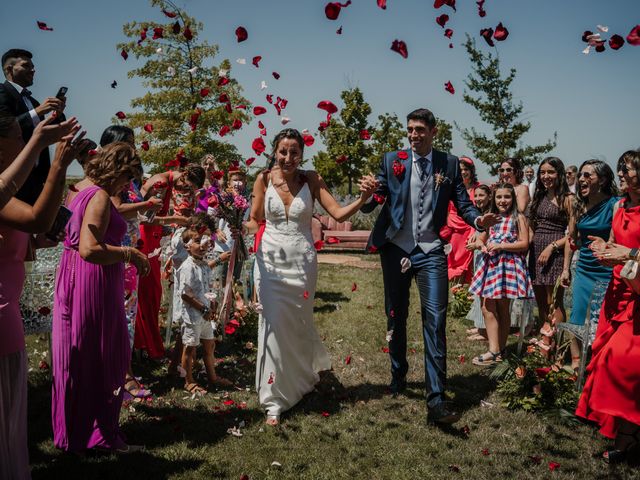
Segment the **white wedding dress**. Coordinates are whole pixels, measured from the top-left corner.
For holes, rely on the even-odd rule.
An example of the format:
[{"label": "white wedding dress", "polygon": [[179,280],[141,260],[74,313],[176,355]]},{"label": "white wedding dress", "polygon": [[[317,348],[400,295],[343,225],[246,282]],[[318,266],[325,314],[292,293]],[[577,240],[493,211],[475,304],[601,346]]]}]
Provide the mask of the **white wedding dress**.
[{"label": "white wedding dress", "polygon": [[312,391],[319,380],[318,372],[331,369],[330,359],[314,325],[313,308],[317,277],[317,258],[311,232],[311,222],[313,210],[313,199],[307,182],[301,189],[286,212],[282,200],[270,181],[265,193],[265,209],[266,227],[256,257],[255,275],[258,298],[263,308],[259,319],[258,348],[256,371],[256,388],[261,406],[265,409],[268,415],[279,415],[293,406],[306,394]]}]

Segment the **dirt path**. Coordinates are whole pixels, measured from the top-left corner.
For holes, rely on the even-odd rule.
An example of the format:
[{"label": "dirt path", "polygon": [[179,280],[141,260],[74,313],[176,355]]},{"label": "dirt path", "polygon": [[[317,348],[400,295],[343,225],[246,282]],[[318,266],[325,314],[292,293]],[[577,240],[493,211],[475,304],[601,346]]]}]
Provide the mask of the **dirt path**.
[{"label": "dirt path", "polygon": [[380,269],[380,264],[376,257],[376,261],[368,261],[362,260],[358,257],[349,255],[321,253],[318,256],[318,262],[322,264],[343,265],[367,269]]}]

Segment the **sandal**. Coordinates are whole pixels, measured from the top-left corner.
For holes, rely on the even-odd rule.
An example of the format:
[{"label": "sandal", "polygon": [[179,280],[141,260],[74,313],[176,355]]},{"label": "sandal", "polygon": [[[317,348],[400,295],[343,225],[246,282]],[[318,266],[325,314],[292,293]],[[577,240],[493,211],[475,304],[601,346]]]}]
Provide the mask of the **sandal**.
[{"label": "sandal", "polygon": [[124,387],[125,390],[124,395],[124,400],[132,400],[136,402],[140,402],[148,398],[152,397],[152,392],[149,390],[144,388],[144,385],[141,384],[136,377],[131,377],[127,376]]},{"label": "sandal", "polygon": [[473,358],[472,363],[477,366],[490,366],[495,365],[501,361],[502,361],[501,352],[493,353],[495,352],[488,351],[486,353]]},{"label": "sandal", "polygon": [[187,392],[191,394],[198,395],[205,395],[207,392],[208,394],[207,390],[200,386],[199,384],[195,383],[191,383],[189,384],[185,384],[184,390]]},{"label": "sandal", "polygon": [[273,415],[267,414],[266,421],[265,419],[265,424],[271,426],[278,426],[280,422],[280,415]]}]

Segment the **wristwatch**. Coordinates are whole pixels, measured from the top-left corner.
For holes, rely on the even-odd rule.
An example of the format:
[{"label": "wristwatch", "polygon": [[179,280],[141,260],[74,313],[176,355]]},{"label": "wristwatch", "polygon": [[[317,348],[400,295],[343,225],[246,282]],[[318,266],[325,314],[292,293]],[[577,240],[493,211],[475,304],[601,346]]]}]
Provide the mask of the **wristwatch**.
[{"label": "wristwatch", "polygon": [[204,306],[202,310],[201,311],[202,315],[205,317],[209,314],[210,310],[210,308],[208,306]]},{"label": "wristwatch", "polygon": [[638,261],[640,252],[640,249],[636,248],[631,248],[628,254],[628,256],[631,260],[635,260]]}]

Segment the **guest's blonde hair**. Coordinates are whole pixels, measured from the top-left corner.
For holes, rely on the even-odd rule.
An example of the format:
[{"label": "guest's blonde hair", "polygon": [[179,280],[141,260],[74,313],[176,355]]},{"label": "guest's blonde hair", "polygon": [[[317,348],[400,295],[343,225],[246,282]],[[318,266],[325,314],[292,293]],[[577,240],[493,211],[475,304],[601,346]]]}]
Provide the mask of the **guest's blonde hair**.
[{"label": "guest's blonde hair", "polygon": [[115,182],[118,178],[124,174],[137,178],[141,177],[143,171],[141,162],[134,148],[129,143],[123,142],[114,142],[103,147],[96,155],[92,156],[85,162],[84,166],[85,174],[95,184],[103,188],[107,188]]}]

